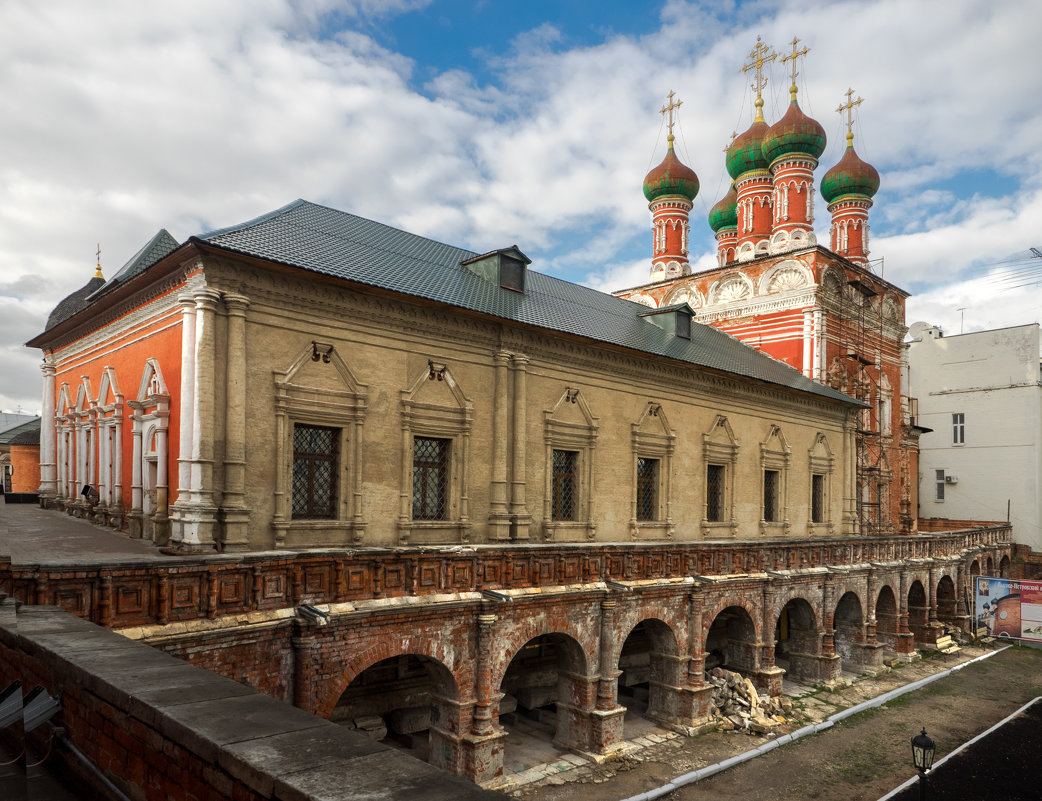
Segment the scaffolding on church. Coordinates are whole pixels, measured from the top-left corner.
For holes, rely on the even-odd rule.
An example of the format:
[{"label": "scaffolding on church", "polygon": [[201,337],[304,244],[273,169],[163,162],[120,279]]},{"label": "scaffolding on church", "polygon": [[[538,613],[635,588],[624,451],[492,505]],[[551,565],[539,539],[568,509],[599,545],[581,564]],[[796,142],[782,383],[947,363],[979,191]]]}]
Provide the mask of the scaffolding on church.
[{"label": "scaffolding on church", "polygon": [[[848,273],[847,290],[842,296],[841,312],[843,337],[840,343],[842,355],[848,362],[848,373],[853,375],[850,394],[871,405],[858,415],[855,431],[856,471],[856,509],[861,535],[874,536],[893,531],[893,524],[890,514],[889,494],[892,476],[886,453],[890,431],[888,425],[890,399],[883,396],[883,315],[877,292],[865,276],[856,274],[851,278]],[[882,265],[882,258],[871,261],[865,271],[871,276],[873,263]]]}]

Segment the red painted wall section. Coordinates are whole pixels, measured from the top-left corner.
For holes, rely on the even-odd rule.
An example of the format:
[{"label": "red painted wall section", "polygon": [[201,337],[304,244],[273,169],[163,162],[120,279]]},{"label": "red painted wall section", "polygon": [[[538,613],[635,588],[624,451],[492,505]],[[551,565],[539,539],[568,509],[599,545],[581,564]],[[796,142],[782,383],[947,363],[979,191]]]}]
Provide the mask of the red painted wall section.
[{"label": "red painted wall section", "polygon": [[[180,309],[175,308],[138,323],[127,325],[125,319],[133,310],[106,327],[115,334],[72,357],[66,356],[70,349],[82,343],[82,338],[54,352],[58,361],[55,384],[56,397],[55,406],[58,416],[64,412],[58,402],[63,384],[67,386],[66,392],[70,406],[75,405],[84,376],[88,380],[92,402],[105,406],[114,400],[110,391],[107,398],[99,398],[106,367],[114,368],[117,386],[124,399],[122,435],[122,484],[125,489],[123,505],[129,509],[133,464],[132,410],[127,403],[149,393],[148,388],[141,386],[148,360],[155,358],[170,398],[170,413],[168,425],[168,448],[169,504],[177,500],[177,486],[180,420],[180,390],[182,319]],[[184,287],[176,287],[166,294],[178,293]]]},{"label": "red painted wall section", "polygon": [[36,493],[39,489],[41,475],[40,471],[39,446],[31,445],[11,445],[10,452],[12,471],[12,483],[11,488],[13,493]]}]

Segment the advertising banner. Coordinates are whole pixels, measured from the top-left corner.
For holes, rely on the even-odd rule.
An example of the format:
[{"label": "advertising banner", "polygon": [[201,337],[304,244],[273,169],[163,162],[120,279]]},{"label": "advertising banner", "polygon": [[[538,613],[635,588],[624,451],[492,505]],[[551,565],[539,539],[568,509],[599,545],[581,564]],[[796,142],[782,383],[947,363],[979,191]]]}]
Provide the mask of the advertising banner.
[{"label": "advertising banner", "polygon": [[986,635],[1042,642],[1042,581],[1020,580],[980,576],[976,578],[975,595],[975,616],[978,635]]}]

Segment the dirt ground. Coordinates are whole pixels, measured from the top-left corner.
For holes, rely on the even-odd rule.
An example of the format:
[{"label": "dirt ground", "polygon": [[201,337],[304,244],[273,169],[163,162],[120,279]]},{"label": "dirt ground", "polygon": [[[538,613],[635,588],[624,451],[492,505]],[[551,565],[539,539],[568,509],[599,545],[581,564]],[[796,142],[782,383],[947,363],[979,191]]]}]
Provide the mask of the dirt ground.
[{"label": "dirt ground", "polygon": [[[838,799],[844,801],[875,801],[915,774],[911,764],[910,738],[924,727],[936,743],[938,759],[1042,693],[1042,651],[1015,646],[895,700],[883,707],[860,713],[819,734],[802,739],[667,796],[671,801],[734,800]],[[766,742],[765,737],[715,731],[694,737],[664,737],[661,741],[599,765],[585,764],[513,790],[514,797],[528,801],[618,801],[661,786],[672,778],[744,752]],[[841,710],[985,653],[981,649],[965,648],[955,659],[929,654],[923,661],[902,665],[881,677],[863,679],[837,691],[818,691],[797,699],[798,712],[782,732],[824,719]],[[1023,798],[1039,798],[1038,785],[1026,788],[1031,794]],[[964,797],[982,799],[987,796],[974,791]],[[1042,752],[1041,732],[1035,751]]]}]

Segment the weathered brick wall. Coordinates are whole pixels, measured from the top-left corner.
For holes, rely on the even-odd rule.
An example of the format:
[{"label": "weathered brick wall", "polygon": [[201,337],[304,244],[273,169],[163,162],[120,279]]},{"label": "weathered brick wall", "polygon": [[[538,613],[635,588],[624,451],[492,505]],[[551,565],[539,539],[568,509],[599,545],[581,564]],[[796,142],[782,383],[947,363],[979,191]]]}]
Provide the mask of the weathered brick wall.
[{"label": "weathered brick wall", "polygon": [[[360,797],[423,797],[428,801],[504,798],[365,738],[221,677],[51,607],[20,607],[9,599],[0,604],[0,683],[21,679],[25,690],[40,684],[63,705],[54,723],[66,729],[68,740],[133,801],[277,801],[313,798],[329,787],[348,786]],[[68,776],[79,776],[84,784],[97,783],[58,738],[51,757]]]},{"label": "weathered brick wall", "polygon": [[483,591],[487,589],[552,587],[606,579],[643,580],[701,575],[708,576],[901,560],[958,556],[965,548],[1011,541],[1012,533],[1008,524],[976,524],[952,533],[953,524],[967,521],[945,521],[945,531],[917,537],[905,536],[775,542],[611,544],[591,548],[566,544],[538,548],[483,546],[457,554],[418,549],[294,552],[283,555],[221,556],[175,560],[154,565],[70,565],[46,567],[0,565],[0,590],[25,603],[54,605],[110,628],[138,627],[294,608],[299,603],[349,603],[368,599]]},{"label": "weathered brick wall", "polygon": [[937,532],[976,528],[1000,526],[1008,526],[1008,523],[993,521],[967,520],[939,518],[919,518],[917,522],[919,532]]},{"label": "weathered brick wall", "polygon": [[184,660],[194,665],[248,685],[269,696],[292,703],[293,693],[294,658],[291,641],[293,623],[289,621],[277,627],[231,631],[223,630],[219,635],[198,631],[166,639],[151,639],[150,644],[166,653]]}]

